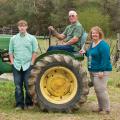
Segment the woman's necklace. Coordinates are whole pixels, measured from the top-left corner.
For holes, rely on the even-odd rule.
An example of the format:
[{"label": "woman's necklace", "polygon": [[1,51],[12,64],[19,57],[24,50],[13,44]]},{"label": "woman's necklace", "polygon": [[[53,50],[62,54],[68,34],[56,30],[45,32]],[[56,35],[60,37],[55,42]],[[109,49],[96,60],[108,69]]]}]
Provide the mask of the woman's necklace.
[{"label": "woman's necklace", "polygon": [[97,46],[101,41],[100,39],[97,43],[93,42],[92,47],[93,48]]}]

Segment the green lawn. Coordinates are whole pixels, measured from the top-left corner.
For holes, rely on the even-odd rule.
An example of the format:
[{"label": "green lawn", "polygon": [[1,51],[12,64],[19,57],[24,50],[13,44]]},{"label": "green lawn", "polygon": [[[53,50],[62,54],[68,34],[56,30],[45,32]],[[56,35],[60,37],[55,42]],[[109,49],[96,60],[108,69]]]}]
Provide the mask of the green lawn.
[{"label": "green lawn", "polygon": [[[45,53],[49,46],[49,40],[48,39],[46,40],[47,39],[40,40],[42,39],[38,39],[39,49],[40,54],[43,53]],[[58,40],[54,38],[51,38],[51,45],[56,45],[56,44]]]},{"label": "green lawn", "polygon": [[15,111],[14,107],[15,103],[14,94],[14,85],[12,81],[5,81],[1,80],[0,83],[0,120],[57,120],[55,119],[62,120],[120,120],[120,115],[119,117],[120,111],[120,76],[120,72],[115,72],[115,68],[114,70],[111,74],[108,84],[108,88],[111,102],[111,114],[107,116],[100,115],[91,112],[92,108],[97,106],[97,102],[93,87],[90,90],[90,92],[88,96],[88,100],[85,104],[81,106],[80,110],[76,112],[73,114],[55,113],[47,113],[39,112],[39,110],[36,106],[33,110]]},{"label": "green lawn", "polygon": [[[15,111],[14,106],[15,106],[14,91],[14,83],[11,81],[6,81],[0,80],[0,120],[57,120],[55,119],[60,120],[120,120],[120,81],[120,72],[116,72],[116,69],[114,68],[110,76],[108,83],[108,89],[110,97],[111,105],[111,114],[107,116],[100,115],[95,113],[92,113],[91,110],[95,107],[97,107],[97,102],[95,93],[93,88],[90,89],[90,93],[89,93],[87,102],[83,105],[81,106],[80,110],[74,113],[75,114],[57,113],[47,113],[39,112],[39,110],[36,106],[33,110]],[[44,40],[39,40],[41,41],[38,41],[43,53],[47,50],[48,46],[48,41]],[[52,40],[52,44],[55,45],[56,41],[57,40]]]}]

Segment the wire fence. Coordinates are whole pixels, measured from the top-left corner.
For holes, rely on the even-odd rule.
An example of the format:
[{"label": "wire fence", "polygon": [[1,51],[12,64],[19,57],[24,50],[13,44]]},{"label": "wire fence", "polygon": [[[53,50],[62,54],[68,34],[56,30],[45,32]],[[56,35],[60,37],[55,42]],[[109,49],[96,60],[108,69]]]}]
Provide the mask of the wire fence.
[{"label": "wire fence", "polygon": [[[118,32],[117,36],[117,40],[112,40],[112,39],[107,42],[109,43],[111,50],[111,56],[113,63],[113,64],[118,63],[119,63],[119,65],[116,66],[119,66],[118,69],[120,69],[120,32],[119,34]],[[6,35],[10,35],[14,35],[18,33],[19,32],[17,26],[15,25],[10,25],[6,26],[0,27],[0,35],[5,35],[7,36],[5,37],[10,37]],[[41,41],[42,40],[46,40],[44,41],[43,41],[45,45],[42,44],[42,46],[45,46],[41,49],[47,50],[45,49],[48,48],[49,44],[48,46],[50,37],[49,35],[39,35],[41,36],[36,36],[37,39]],[[52,38],[52,45],[57,43],[57,40]],[[57,28],[57,29],[60,33],[61,29],[61,28]],[[40,44],[41,46],[41,43]]]},{"label": "wire fence", "polygon": [[10,26],[6,26],[0,27],[0,34],[4,34],[15,35],[17,32],[18,34],[18,29],[16,25],[8,25]]}]

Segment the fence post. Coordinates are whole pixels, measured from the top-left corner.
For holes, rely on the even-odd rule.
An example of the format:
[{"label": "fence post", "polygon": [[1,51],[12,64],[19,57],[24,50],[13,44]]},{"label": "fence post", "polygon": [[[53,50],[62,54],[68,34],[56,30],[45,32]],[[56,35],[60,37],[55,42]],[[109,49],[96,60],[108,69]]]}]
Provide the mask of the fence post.
[{"label": "fence post", "polygon": [[120,33],[117,33],[117,37],[116,50],[116,65],[117,71],[120,71]]}]

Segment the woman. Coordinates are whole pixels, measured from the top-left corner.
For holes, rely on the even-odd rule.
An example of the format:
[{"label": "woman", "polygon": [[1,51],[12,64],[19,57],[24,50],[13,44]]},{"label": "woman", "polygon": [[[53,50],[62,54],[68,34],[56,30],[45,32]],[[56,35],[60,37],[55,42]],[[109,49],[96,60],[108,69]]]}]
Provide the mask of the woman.
[{"label": "woman", "polygon": [[89,33],[89,37],[92,42],[89,48],[86,52],[86,54],[84,50],[80,50],[80,54],[84,52],[88,59],[88,70],[90,73],[90,77],[93,83],[97,98],[98,102],[98,108],[97,110],[93,110],[93,112],[96,112],[109,114],[110,112],[110,102],[107,90],[107,82],[109,75],[110,71],[112,71],[112,66],[110,60],[110,48],[108,44],[107,44],[103,38],[104,36],[103,32],[101,28],[97,26],[96,26],[92,28]]}]

